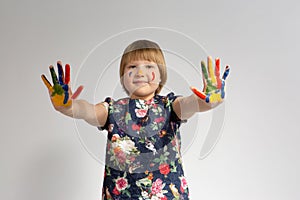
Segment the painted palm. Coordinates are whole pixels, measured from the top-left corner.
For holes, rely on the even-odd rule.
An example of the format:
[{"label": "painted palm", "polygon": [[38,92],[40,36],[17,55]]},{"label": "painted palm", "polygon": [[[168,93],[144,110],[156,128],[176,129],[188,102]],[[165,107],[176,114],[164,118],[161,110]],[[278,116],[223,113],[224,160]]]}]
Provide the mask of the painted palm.
[{"label": "painted palm", "polygon": [[72,102],[71,100],[77,98],[81,92],[83,88],[83,86],[78,87],[78,88],[74,94],[73,95],[69,85],[70,81],[70,65],[68,64],[65,65],[65,73],[62,66],[62,64],[59,60],[57,63],[58,73],[58,78],[57,76],[53,66],[49,66],[49,69],[51,74],[53,85],[50,83],[44,74],[41,77],[45,85],[48,89],[49,93],[51,97],[51,100],[54,106],[64,106],[66,107],[71,106]]},{"label": "painted palm", "polygon": [[218,58],[215,59],[215,70],[213,69],[213,65],[212,58],[209,56],[207,59],[207,68],[204,61],[201,61],[201,66],[203,78],[203,81],[204,87],[202,92],[197,89],[198,88],[192,87],[191,86],[191,90],[200,98],[204,100],[208,103],[213,103],[220,102],[224,99],[225,95],[225,81],[229,74],[230,69],[227,65],[223,74],[222,78],[220,78],[220,59]]}]

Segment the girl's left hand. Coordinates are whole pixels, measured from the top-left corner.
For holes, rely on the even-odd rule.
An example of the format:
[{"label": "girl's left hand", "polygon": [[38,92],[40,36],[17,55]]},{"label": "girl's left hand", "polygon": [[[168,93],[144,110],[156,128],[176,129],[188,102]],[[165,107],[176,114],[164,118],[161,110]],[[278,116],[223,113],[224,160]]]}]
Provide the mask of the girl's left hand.
[{"label": "girl's left hand", "polygon": [[[202,92],[198,90],[198,89],[194,87],[190,87],[191,90],[200,98],[204,100],[208,103],[213,103],[222,102],[225,96],[225,81],[229,74],[230,69],[228,65],[227,65],[223,74],[222,79],[220,77],[220,59],[218,58],[215,59],[215,71],[213,71],[212,62],[212,58],[208,55],[207,62],[207,69],[204,61],[201,61],[202,74],[204,87]],[[208,69],[208,74],[207,72]]]}]

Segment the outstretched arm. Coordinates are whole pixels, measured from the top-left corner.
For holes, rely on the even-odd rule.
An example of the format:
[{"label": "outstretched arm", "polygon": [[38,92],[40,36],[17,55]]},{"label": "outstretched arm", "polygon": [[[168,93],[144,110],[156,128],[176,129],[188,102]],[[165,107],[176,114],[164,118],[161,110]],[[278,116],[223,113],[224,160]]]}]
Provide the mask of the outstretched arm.
[{"label": "outstretched arm", "polygon": [[225,81],[229,74],[230,69],[229,66],[226,66],[224,73],[221,79],[220,74],[220,60],[218,57],[215,61],[215,70],[213,70],[212,63],[212,58],[208,56],[207,63],[207,69],[204,61],[201,62],[201,65],[203,81],[204,86],[203,91],[199,91],[196,87],[189,87],[193,92],[193,94],[187,97],[179,97],[174,101],[172,105],[175,112],[179,118],[184,120],[189,118],[197,112],[204,112],[209,110],[221,104],[225,97]]},{"label": "outstretched arm", "polygon": [[65,74],[62,65],[63,64],[59,61],[57,62],[58,74],[58,78],[52,65],[49,67],[53,83],[53,85],[50,83],[44,74],[41,77],[45,85],[48,89],[52,105],[53,105],[54,109],[60,112],[65,115],[73,118],[82,119],[92,125],[97,126],[102,126],[106,123],[107,115],[108,115],[107,108],[107,103],[100,103],[95,105],[91,104],[84,100],[78,100],[76,99],[79,95],[83,89],[83,86],[79,86],[77,90],[73,94],[70,85],[70,65],[68,64],[65,65]]}]

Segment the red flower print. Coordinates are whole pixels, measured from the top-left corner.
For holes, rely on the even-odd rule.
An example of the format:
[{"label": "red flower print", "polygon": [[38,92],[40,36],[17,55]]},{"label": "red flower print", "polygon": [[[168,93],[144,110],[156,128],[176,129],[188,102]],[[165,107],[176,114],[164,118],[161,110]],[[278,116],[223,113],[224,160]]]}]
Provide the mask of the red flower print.
[{"label": "red flower print", "polygon": [[141,126],[136,124],[132,124],[132,130],[137,131],[139,131],[141,127]]},{"label": "red flower print", "polygon": [[170,168],[168,164],[166,163],[164,163],[159,166],[160,173],[166,175],[170,172]]},{"label": "red flower print", "polygon": [[128,184],[128,182],[126,178],[120,177],[122,178],[118,178],[116,181],[116,189],[119,191],[121,191],[127,188]]},{"label": "red flower print", "polygon": [[113,194],[117,195],[121,194],[120,193],[116,187],[113,189]]}]

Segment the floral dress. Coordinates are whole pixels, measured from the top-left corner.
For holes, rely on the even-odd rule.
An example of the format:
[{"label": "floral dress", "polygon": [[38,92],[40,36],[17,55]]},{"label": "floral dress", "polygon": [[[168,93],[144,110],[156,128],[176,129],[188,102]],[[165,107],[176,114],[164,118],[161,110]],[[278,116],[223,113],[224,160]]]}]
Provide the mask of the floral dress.
[{"label": "floral dress", "polygon": [[150,100],[144,100],[125,98],[115,101],[109,97],[104,100],[109,104],[108,111],[108,118],[106,124],[99,129],[108,131],[107,139],[105,171],[103,185],[102,198],[105,200],[123,200],[127,199],[138,200],[174,200],[189,199],[189,193],[186,179],[184,175],[180,150],[180,136],[179,127],[183,121],[179,119],[172,109],[172,103],[177,97],[172,92],[165,96],[156,95]]}]

